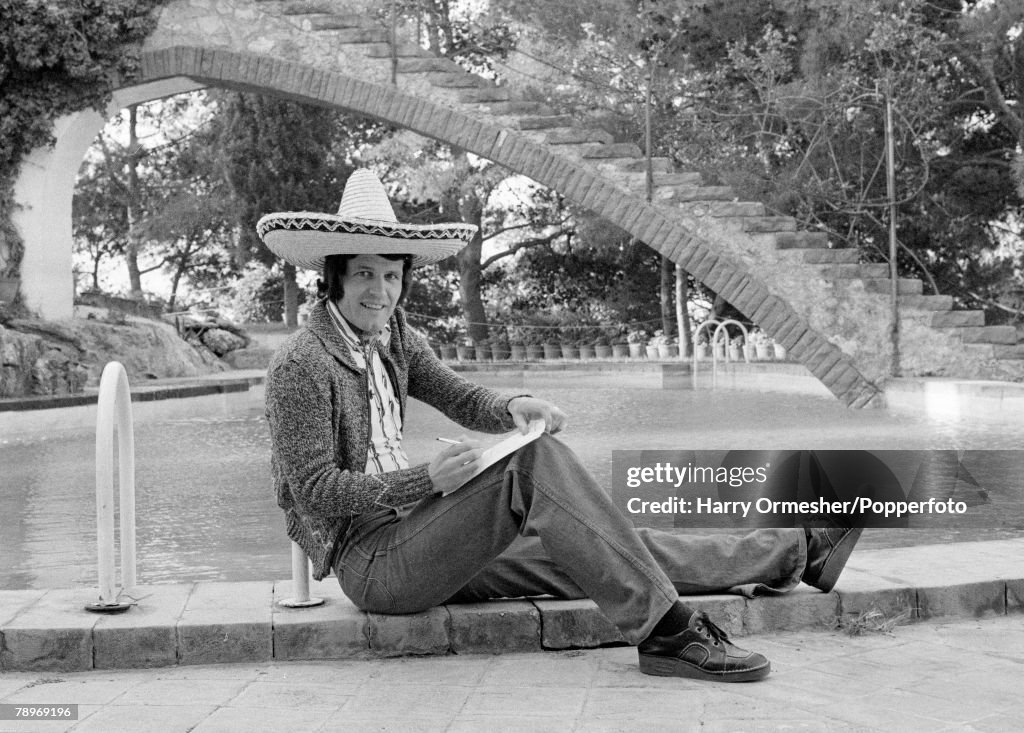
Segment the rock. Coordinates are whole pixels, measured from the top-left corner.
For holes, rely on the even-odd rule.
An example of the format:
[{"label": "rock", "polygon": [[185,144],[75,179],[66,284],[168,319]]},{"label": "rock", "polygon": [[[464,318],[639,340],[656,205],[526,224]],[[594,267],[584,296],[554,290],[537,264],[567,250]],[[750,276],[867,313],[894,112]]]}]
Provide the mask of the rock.
[{"label": "rock", "polygon": [[81,392],[86,384],[97,384],[103,368],[109,361],[120,361],[125,367],[130,380],[139,381],[155,378],[191,377],[227,370],[227,366],[203,343],[193,346],[179,336],[174,327],[161,321],[129,316],[123,323],[111,323],[96,319],[70,319],[56,322],[33,319],[13,319],[0,328],[0,398],[35,395],[71,394]]},{"label": "rock", "polygon": [[199,335],[201,342],[215,354],[220,358],[232,351],[245,348],[248,340],[230,331],[222,328],[212,328],[204,331]]},{"label": "rock", "polygon": [[23,396],[46,396],[77,393],[83,391],[89,372],[78,356],[77,349],[48,341],[45,337],[35,334],[26,334],[0,326],[0,398]]}]

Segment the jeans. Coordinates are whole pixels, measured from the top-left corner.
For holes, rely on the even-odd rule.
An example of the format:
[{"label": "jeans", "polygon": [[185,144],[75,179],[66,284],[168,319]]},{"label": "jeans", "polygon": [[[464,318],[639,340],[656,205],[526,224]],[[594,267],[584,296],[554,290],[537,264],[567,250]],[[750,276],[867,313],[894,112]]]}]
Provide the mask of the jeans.
[{"label": "jeans", "polygon": [[452,494],[420,500],[406,515],[392,509],[358,517],[349,529],[336,554],[333,565],[344,593],[362,610],[388,614],[414,613],[442,603],[543,595],[564,599],[590,597],[632,644],[643,640],[681,593],[741,592],[750,595],[761,592],[785,592],[798,584],[806,562],[806,544],[803,529],[759,530],[743,535],[680,535],[633,527],[570,449],[550,435],[543,436],[492,466]]}]

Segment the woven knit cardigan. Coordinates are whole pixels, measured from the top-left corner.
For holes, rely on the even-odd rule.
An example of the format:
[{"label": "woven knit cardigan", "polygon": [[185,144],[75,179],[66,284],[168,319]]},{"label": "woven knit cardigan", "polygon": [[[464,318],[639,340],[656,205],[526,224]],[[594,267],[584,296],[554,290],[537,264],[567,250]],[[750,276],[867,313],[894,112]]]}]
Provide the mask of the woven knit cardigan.
[{"label": "woven knit cardigan", "polygon": [[[367,372],[358,368],[322,302],[313,308],[306,326],[289,337],[272,358],[266,383],[266,411],[272,442],[271,465],[278,504],[285,512],[287,533],[311,558],[313,577],[318,580],[329,574],[333,548],[355,516],[413,502],[434,493],[427,464],[376,475],[364,474],[370,437]],[[493,433],[514,429],[514,422],[506,407],[514,395],[503,395],[465,380],[439,361],[425,341],[408,326],[403,311],[398,308],[390,321],[391,337],[387,346],[377,346],[400,403],[404,423],[406,399],[410,396],[430,404],[469,430]]]}]

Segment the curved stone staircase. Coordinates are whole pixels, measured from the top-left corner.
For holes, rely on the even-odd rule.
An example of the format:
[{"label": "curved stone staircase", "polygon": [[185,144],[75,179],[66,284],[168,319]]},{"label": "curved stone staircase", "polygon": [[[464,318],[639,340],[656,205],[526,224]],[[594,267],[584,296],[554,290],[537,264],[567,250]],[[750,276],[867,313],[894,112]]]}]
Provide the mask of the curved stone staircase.
[{"label": "curved stone staircase", "polygon": [[[823,233],[799,231],[795,218],[771,215],[762,203],[738,201],[730,187],[703,186],[700,174],[674,171],[670,159],[654,159],[654,201],[646,203],[643,153],[635,144],[616,142],[609,133],[523,97],[509,86],[498,86],[410,42],[397,42],[393,54],[387,31],[358,9],[343,12],[344,3],[327,0],[261,0],[251,3],[263,16],[263,32],[302,40],[298,50],[279,37],[275,47],[254,57],[208,41],[197,48],[187,32],[164,31],[144,59],[143,80],[178,74],[210,83],[282,94],[368,114],[474,152],[525,175],[591,209],[669,257],[767,331],[847,405],[858,407],[874,402],[889,371],[890,282],[886,265],[860,263],[857,250],[838,247]],[[903,375],[1020,380],[1024,375],[1024,347],[1013,327],[985,326],[981,311],[953,311],[951,296],[924,295],[920,279],[900,279],[900,363]]]}]

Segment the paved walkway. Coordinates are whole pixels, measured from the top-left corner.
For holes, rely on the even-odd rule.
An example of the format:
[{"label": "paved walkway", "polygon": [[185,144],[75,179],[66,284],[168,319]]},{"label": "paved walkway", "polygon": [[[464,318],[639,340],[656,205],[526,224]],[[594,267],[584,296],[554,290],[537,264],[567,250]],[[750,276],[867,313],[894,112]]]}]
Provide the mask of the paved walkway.
[{"label": "paved walkway", "polygon": [[774,673],[760,683],[725,685],[644,676],[637,671],[635,649],[625,647],[540,654],[479,655],[373,660],[194,666],[137,671],[101,671],[56,674],[0,673],[0,704],[78,705],[78,722],[0,722],[0,732],[69,731],[84,733],[307,731],[619,731],[1007,731],[1020,731],[1020,695],[1024,650],[1021,615],[990,619],[898,626],[891,633],[795,632],[749,637],[742,644],[770,656]]}]

